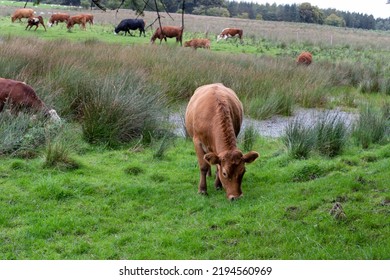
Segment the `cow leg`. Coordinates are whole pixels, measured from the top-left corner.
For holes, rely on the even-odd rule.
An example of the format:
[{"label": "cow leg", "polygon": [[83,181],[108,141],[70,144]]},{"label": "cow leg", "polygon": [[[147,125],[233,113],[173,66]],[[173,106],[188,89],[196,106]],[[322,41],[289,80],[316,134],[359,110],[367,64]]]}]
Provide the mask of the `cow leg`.
[{"label": "cow leg", "polygon": [[217,190],[221,190],[222,188],[222,184],[219,177],[219,165],[217,165],[216,177],[215,180],[214,185],[216,189]]},{"label": "cow leg", "polygon": [[193,141],[195,149],[197,155],[198,163],[200,171],[200,179],[198,189],[198,193],[202,194],[207,195],[207,185],[206,176],[210,171],[211,167],[210,166],[204,159],[205,152],[204,151],[201,142],[194,138]]}]

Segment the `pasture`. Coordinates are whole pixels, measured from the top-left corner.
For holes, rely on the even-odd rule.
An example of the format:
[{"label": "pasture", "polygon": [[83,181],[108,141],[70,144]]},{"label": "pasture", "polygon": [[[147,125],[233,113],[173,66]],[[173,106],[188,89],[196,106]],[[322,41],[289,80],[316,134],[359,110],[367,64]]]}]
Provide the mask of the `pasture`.
[{"label": "pasture", "polygon": [[[189,259],[213,260],[218,259],[390,259],[390,177],[389,110],[390,105],[389,33],[294,24],[208,17],[187,16],[183,42],[193,38],[210,38],[212,50],[181,48],[171,39],[166,43],[149,45],[152,29],[146,29],[147,37],[134,37],[113,35],[114,26],[125,17],[133,17],[132,11],[108,12],[93,11],[96,23],[83,32],[77,25],[69,33],[62,23],[45,31],[40,27],[35,31],[24,30],[27,23],[11,23],[10,16],[13,6],[0,8],[0,77],[25,81],[32,86],[46,103],[55,108],[64,121],[60,124],[53,124],[42,119],[32,120],[27,113],[12,118],[3,111],[0,115],[0,259]],[[261,137],[250,127],[239,135],[239,146],[243,151],[256,150],[261,156],[248,166],[243,181],[244,197],[232,203],[227,200],[224,192],[213,190],[213,178],[208,178],[209,196],[197,195],[199,173],[194,149],[191,140],[173,134],[175,128],[169,120],[173,115],[183,118],[184,108],[195,89],[202,84],[221,82],[235,90],[243,103],[246,116],[256,119],[266,119],[277,115],[290,116],[299,108],[337,109],[361,115],[367,111],[382,112],[385,119],[384,136],[377,141],[367,141],[362,130],[371,131],[367,127],[378,127],[374,121],[363,129],[352,127],[340,154],[328,156],[313,148],[306,158],[292,158],[282,138]],[[227,24],[244,28],[244,43],[234,39],[216,43],[216,36]],[[313,63],[308,67],[297,67],[295,57],[303,50],[313,52]],[[174,15],[174,23],[168,16],[162,19],[169,24],[180,25],[180,15]],[[153,13],[146,13],[145,20],[148,26],[154,19]],[[46,13],[55,9],[41,5],[35,9]],[[342,205],[343,210],[331,211],[337,203]]]}]

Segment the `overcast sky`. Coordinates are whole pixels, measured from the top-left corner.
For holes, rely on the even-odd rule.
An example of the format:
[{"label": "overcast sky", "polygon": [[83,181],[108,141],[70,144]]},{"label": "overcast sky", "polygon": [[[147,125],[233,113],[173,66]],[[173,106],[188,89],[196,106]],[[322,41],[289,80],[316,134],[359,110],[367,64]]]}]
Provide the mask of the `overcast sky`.
[{"label": "overcast sky", "polygon": [[370,0],[366,1],[362,0],[309,0],[305,1],[295,0],[239,0],[245,2],[253,2],[261,4],[269,3],[270,4],[276,3],[277,5],[282,4],[298,4],[302,3],[307,2],[311,3],[311,5],[316,6],[323,9],[330,8],[334,8],[341,11],[345,11],[361,13],[365,14],[372,15],[376,18],[386,18],[390,17],[390,4],[386,4],[388,0]]}]

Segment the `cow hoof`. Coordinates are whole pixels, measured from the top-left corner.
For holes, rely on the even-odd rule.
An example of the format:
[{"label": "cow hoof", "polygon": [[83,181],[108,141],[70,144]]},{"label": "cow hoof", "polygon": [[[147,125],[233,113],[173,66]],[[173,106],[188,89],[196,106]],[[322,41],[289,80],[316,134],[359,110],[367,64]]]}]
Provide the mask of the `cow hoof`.
[{"label": "cow hoof", "polygon": [[200,195],[204,195],[207,196],[208,195],[207,191],[200,191],[198,192]]}]

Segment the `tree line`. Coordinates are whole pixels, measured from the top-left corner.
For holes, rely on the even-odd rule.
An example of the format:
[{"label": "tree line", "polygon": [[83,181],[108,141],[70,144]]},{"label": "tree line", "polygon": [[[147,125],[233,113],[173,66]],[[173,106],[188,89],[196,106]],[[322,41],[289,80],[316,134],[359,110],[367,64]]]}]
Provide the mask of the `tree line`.
[{"label": "tree line", "polygon": [[[258,20],[296,22],[336,26],[341,27],[356,28],[372,30],[390,30],[390,17],[385,19],[381,18],[375,18],[371,15],[360,13],[340,11],[335,9],[321,9],[306,2],[299,4],[260,4],[249,2],[240,2],[224,0],[185,0],[185,13],[201,15],[242,18]],[[183,0],[100,0],[96,1],[86,0],[30,0],[36,3],[59,4],[63,5],[82,6],[86,8],[95,6],[93,2],[97,2],[108,9],[128,8],[139,11],[154,11],[157,3],[159,11],[166,11],[170,13],[181,12]]]}]

